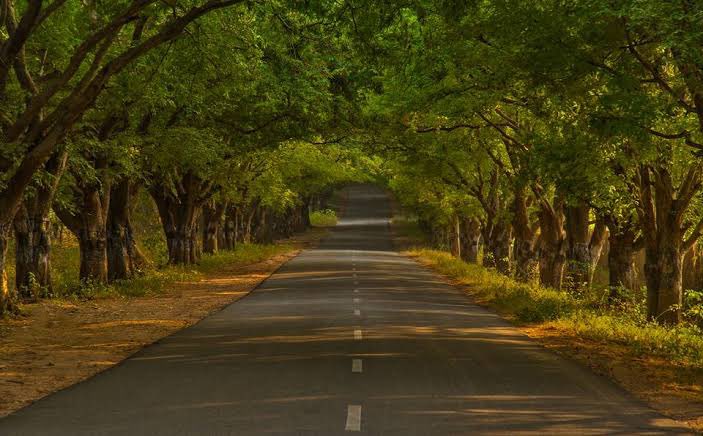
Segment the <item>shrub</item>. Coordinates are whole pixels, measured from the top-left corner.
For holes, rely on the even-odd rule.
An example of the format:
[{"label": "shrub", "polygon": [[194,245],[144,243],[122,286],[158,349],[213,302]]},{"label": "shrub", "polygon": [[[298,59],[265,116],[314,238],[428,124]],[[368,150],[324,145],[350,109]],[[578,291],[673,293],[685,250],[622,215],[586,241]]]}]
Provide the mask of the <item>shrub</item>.
[{"label": "shrub", "polygon": [[311,225],[315,227],[331,227],[336,225],[338,220],[337,216],[335,211],[330,209],[323,209],[325,210],[316,211],[311,213],[310,216]]}]

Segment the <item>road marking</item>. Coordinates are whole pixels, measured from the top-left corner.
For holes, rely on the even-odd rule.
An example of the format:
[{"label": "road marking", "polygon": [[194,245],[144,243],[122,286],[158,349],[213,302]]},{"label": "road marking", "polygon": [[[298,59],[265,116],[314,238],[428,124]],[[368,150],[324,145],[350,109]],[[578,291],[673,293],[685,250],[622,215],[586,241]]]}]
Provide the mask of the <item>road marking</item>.
[{"label": "road marking", "polygon": [[354,289],[354,293],[359,293],[359,289]]},{"label": "road marking", "polygon": [[354,281],[354,285],[358,285],[360,283],[358,281]]},{"label": "road marking", "polygon": [[362,373],[363,369],[362,360],[360,359],[353,359],[352,362],[352,372],[355,373]]},{"label": "road marking", "polygon": [[345,430],[348,431],[353,431],[358,432],[361,428],[361,405],[348,405],[348,410],[346,423]]},{"label": "road marking", "polygon": [[360,316],[361,314],[361,313],[359,309],[355,309],[354,312],[354,313],[356,316]]},{"label": "road marking", "polygon": [[357,274],[355,273],[353,273],[353,278],[357,278]]},{"label": "road marking", "polygon": [[356,330],[354,330],[354,339],[357,340],[361,340],[362,338],[362,331],[358,329]]},{"label": "road marking", "polygon": [[359,303],[360,301],[360,299],[358,298],[354,298],[353,301],[355,303]]}]

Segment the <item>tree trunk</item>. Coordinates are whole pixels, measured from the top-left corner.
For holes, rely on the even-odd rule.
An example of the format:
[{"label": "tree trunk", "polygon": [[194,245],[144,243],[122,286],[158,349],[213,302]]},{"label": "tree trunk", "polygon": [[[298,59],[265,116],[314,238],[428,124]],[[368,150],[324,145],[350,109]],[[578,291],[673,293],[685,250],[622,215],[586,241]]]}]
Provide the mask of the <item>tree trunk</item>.
[{"label": "tree trunk", "polygon": [[565,253],[566,245],[564,226],[564,218],[562,204],[560,199],[555,199],[553,207],[543,203],[540,208],[539,217],[541,234],[540,239],[541,244],[539,264],[540,282],[543,286],[561,290],[563,273],[566,257]]},{"label": "tree trunk", "polygon": [[7,255],[11,231],[11,225],[0,223],[0,316],[9,313],[15,313],[17,309],[16,302],[17,298],[13,288],[9,286],[7,275]]},{"label": "tree trunk", "polygon": [[169,188],[156,183],[150,188],[150,193],[157,206],[166,238],[170,264],[181,265],[186,265],[198,263],[202,254],[198,241],[199,236],[198,225],[203,204],[207,201],[210,191],[208,184],[192,174],[186,172],[178,185],[178,192],[174,194]]},{"label": "tree trunk", "polygon": [[450,233],[450,249],[453,256],[457,258],[461,258],[461,238],[462,234],[461,229],[461,222],[459,216],[454,216],[452,222],[452,229]]},{"label": "tree trunk", "polygon": [[108,277],[109,281],[124,280],[133,277],[138,271],[146,266],[148,262],[137,246],[131,222],[131,214],[134,200],[138,192],[139,187],[128,179],[123,179],[112,187],[106,230],[107,238]]},{"label": "tree trunk", "polygon": [[511,234],[510,226],[498,220],[494,225],[488,237],[484,236],[485,246],[487,253],[484,253],[484,266],[495,268],[499,272],[505,275],[510,275],[510,256]]},{"label": "tree trunk", "polygon": [[96,184],[87,185],[76,188],[76,205],[79,212],[74,216],[70,211],[60,208],[55,208],[56,214],[71,232],[75,235],[79,242],[80,256],[80,278],[82,282],[101,283],[106,283],[108,279],[107,254],[107,214],[109,207],[110,188],[109,184],[105,182],[102,187]]},{"label": "tree trunk", "polygon": [[38,202],[29,200],[23,203],[15,218],[14,224],[16,253],[15,258],[15,284],[19,297],[26,301],[35,301],[43,295],[52,295],[50,260],[50,251],[49,221],[48,214],[42,211]]},{"label": "tree trunk", "polygon": [[647,286],[647,305],[649,318],[665,324],[677,324],[681,322],[682,288],[682,260],[680,238],[670,232],[659,231],[659,244],[655,247],[648,246],[645,252],[645,274]]},{"label": "tree trunk", "polygon": [[537,254],[535,249],[536,237],[535,233],[530,222],[528,207],[524,188],[516,188],[514,193],[513,214],[512,222],[515,240],[514,245],[515,276],[518,281],[527,282],[533,279],[537,273]]},{"label": "tree trunk", "polygon": [[207,202],[203,208],[203,230],[202,234],[203,242],[202,244],[204,253],[211,254],[216,254],[219,250],[219,236],[221,232],[221,225],[226,207],[225,203],[217,202]]},{"label": "tree trunk", "polygon": [[584,203],[573,206],[565,206],[566,250],[566,287],[572,291],[580,291],[590,286],[592,258],[591,259],[589,220],[590,216],[590,207]]},{"label": "tree trunk", "polygon": [[31,195],[26,195],[15,218],[14,223],[16,249],[15,264],[15,285],[21,299],[34,301],[43,293],[47,295],[52,294],[50,259],[51,245],[49,214],[57,187],[66,165],[67,155],[66,151],[61,151],[50,158],[45,165],[45,172],[51,176],[50,182],[37,183],[31,191]]},{"label": "tree trunk", "polygon": [[481,229],[480,222],[475,218],[467,218],[462,221],[461,248],[461,258],[468,263],[478,263],[479,244],[481,237]]},{"label": "tree trunk", "polygon": [[608,264],[609,276],[610,301],[616,301],[622,289],[634,290],[636,279],[635,256],[638,250],[635,231],[632,226],[626,225],[617,226],[615,225],[609,225],[610,232],[609,239]]},{"label": "tree trunk", "polygon": [[234,207],[229,207],[225,216],[224,229],[223,233],[224,245],[224,249],[229,250],[234,250],[239,239],[238,235],[239,227],[239,215],[238,208]]}]

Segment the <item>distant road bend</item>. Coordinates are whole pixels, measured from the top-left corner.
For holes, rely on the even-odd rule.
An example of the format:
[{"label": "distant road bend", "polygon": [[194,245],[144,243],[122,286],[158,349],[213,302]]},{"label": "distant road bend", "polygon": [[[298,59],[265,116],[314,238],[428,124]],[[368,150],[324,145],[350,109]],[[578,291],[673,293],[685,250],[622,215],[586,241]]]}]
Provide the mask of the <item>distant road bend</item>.
[{"label": "distant road bend", "polygon": [[0,435],[339,435],[359,432],[371,435],[580,434],[684,434],[683,430],[637,401],[605,379],[542,348],[498,316],[471,303],[467,297],[409,259],[394,252],[388,224],[389,202],[383,190],[363,184],[347,188],[349,200],[344,218],[318,248],[307,250],[284,266],[249,296],[195,325],[148,347],[123,363],[87,381],[50,396],[0,421]]}]

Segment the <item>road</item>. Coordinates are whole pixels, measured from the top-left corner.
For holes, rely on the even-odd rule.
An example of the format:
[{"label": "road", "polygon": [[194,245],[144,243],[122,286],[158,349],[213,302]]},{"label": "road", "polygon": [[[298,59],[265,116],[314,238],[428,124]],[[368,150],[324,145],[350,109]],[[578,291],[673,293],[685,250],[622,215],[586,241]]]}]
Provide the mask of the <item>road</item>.
[{"label": "road", "polygon": [[349,198],[345,216],[318,248],[307,250],[281,268],[250,295],[189,328],[151,345],[121,364],[86,381],[48,397],[0,421],[0,435],[337,435],[357,433],[375,435],[546,434],[649,434],[682,433],[681,429],[635,400],[607,380],[541,347],[491,312],[472,304],[459,290],[447,285],[426,269],[394,252],[388,224],[389,202],[382,190],[364,184],[347,188]]}]

